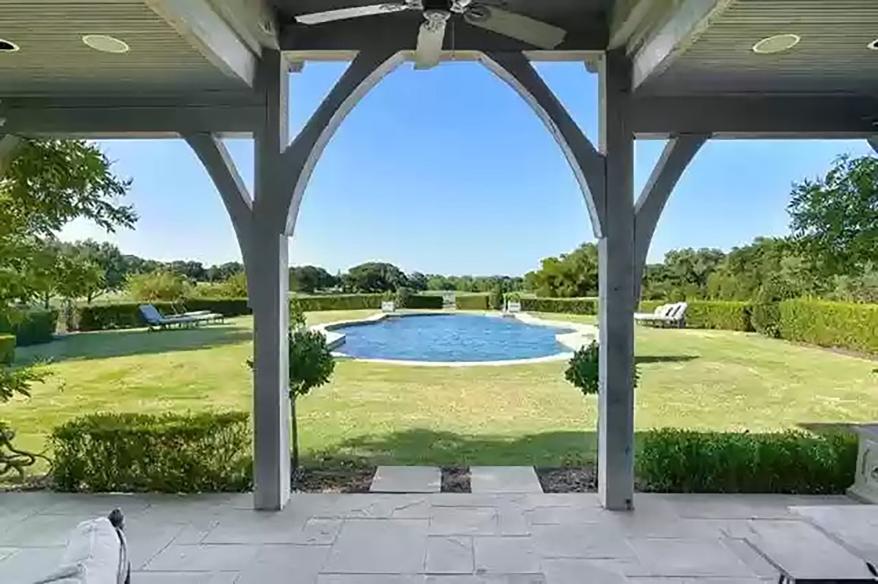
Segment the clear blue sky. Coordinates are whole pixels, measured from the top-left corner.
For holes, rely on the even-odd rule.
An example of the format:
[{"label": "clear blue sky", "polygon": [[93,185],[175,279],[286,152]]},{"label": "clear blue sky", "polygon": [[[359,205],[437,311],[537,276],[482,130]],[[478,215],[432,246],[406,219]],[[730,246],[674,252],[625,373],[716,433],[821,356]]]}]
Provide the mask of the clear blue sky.
[{"label": "clear blue sky", "polygon": [[[429,71],[413,71],[408,64],[388,76],[352,111],[326,149],[308,187],[291,247],[290,264],[318,264],[334,272],[368,260],[390,261],[409,271],[451,274],[522,274],[538,266],[540,258],[565,252],[593,238],[582,196],[565,159],[545,128],[519,96],[478,64],[449,62]],[[789,220],[785,210],[792,182],[824,172],[838,153],[871,153],[865,141],[712,141],[702,149],[674,192],[656,231],[649,259],[657,262],[667,250],[682,247],[715,247],[725,249],[751,241],[757,235],[785,234]],[[178,140],[102,141],[117,173],[135,179],[130,198],[141,218],[135,230],[108,236],[82,221],[70,225],[61,233],[64,239],[91,237],[115,241],[124,252],[161,260],[196,259],[207,264],[240,259],[229,219],[209,178],[185,143]],[[592,139],[597,140],[597,79],[580,64],[539,64],[539,71]],[[344,69],[342,64],[310,64],[291,78],[291,132],[297,132]],[[664,144],[658,140],[637,143],[635,180],[638,191],[645,181]],[[228,143],[244,177],[252,185],[252,142],[239,139]]]}]

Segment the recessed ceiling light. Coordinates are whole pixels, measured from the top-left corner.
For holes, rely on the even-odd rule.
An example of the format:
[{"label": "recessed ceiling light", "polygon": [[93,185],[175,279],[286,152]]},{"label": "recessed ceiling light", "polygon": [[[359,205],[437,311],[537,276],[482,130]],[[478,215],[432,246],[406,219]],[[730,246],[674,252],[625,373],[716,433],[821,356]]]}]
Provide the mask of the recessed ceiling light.
[{"label": "recessed ceiling light", "polygon": [[871,50],[878,51],[878,38],[867,44],[867,48]]},{"label": "recessed ceiling light", "polygon": [[129,45],[123,41],[111,36],[96,34],[82,36],[83,43],[95,50],[108,53],[118,54],[127,53],[130,49]]},{"label": "recessed ceiling light", "polygon": [[0,52],[16,52],[20,50],[19,46],[12,42],[4,39],[0,39]]},{"label": "recessed ceiling light", "polygon": [[773,54],[786,51],[797,45],[801,39],[797,34],[779,34],[762,39],[752,46],[752,50],[758,54]]}]

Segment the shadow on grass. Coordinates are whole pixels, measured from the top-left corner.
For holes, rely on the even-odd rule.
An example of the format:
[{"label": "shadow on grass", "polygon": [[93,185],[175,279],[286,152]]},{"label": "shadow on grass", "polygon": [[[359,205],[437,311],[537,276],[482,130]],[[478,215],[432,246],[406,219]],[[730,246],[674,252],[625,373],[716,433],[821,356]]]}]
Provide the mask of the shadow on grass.
[{"label": "shadow on grass", "polygon": [[134,329],[73,334],[44,345],[36,345],[16,350],[16,361],[22,363],[46,359],[52,362],[60,362],[68,360],[86,360],[125,356],[154,354],[209,349],[221,346],[243,343],[252,340],[252,332],[248,329],[233,324],[209,325],[195,328],[174,329],[150,332],[145,329]]},{"label": "shadow on grass", "polygon": [[566,431],[546,432],[516,436],[492,435],[471,435],[417,428],[383,435],[368,435],[351,438],[328,450],[308,453],[302,457],[303,465],[311,467],[327,467],[381,465],[425,465],[448,466],[492,465],[530,465],[541,467],[582,466],[593,463],[596,457],[596,431]]},{"label": "shadow on grass", "polygon": [[662,363],[687,362],[700,358],[696,355],[649,355],[645,356],[635,356],[635,362],[639,364]]}]

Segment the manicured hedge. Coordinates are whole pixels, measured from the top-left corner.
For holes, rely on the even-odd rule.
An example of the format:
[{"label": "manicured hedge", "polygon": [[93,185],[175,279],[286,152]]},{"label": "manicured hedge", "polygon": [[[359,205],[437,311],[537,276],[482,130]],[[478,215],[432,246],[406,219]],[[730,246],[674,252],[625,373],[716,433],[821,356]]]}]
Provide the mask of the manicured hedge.
[{"label": "manicured hedge", "polygon": [[[78,317],[80,330],[85,331],[130,328],[146,326],[138,307],[146,302],[126,302],[100,305],[91,305],[80,307]],[[251,312],[246,298],[191,298],[177,303],[157,301],[149,302],[163,314],[168,315],[172,314],[177,310],[186,310],[190,311],[205,310],[222,314],[227,317],[240,316]]]},{"label": "manicured hedge", "polygon": [[380,309],[381,304],[386,295],[379,293],[372,294],[355,294],[316,296],[298,296],[297,298],[301,306],[303,311],[346,310],[371,309]]},{"label": "manicured hedge", "polygon": [[57,310],[51,309],[31,309],[17,312],[12,318],[0,316],[0,333],[10,333],[15,335],[17,346],[25,346],[49,342],[53,340],[59,314]]},{"label": "manicured hedge", "polygon": [[534,312],[566,313],[577,314],[593,315],[597,314],[598,306],[598,298],[540,298],[526,297],[521,299],[521,307],[523,311]]},{"label": "manicured hedge", "polygon": [[426,309],[441,310],[443,307],[443,299],[441,296],[429,295],[410,295],[407,299],[404,308],[413,309]]},{"label": "manicured hedge", "polygon": [[456,295],[455,300],[456,308],[460,310],[489,310],[489,296],[486,294],[473,294],[471,295]]},{"label": "manicured hedge", "polygon": [[114,491],[137,492],[145,491],[179,493],[246,490],[249,486],[251,474],[249,452],[251,440],[247,414],[243,412],[176,414],[152,415],[131,413],[115,414],[93,414],[74,419],[56,428],[51,436],[54,458],[52,473],[56,488],[65,491]]},{"label": "manicured hedge", "polygon": [[812,494],[843,493],[854,480],[857,452],[857,441],[855,435],[844,433],[818,435],[797,431],[764,434],[708,432],[674,429],[660,429],[647,432],[643,437],[637,460],[638,477],[646,489],[665,492],[779,493]]},{"label": "manicured hedge", "polygon": [[797,299],[782,301],[779,306],[779,330],[781,338],[829,347],[836,347],[878,354],[878,304],[860,304]]},{"label": "manicured hedge", "polygon": [[[700,301],[689,301],[685,318],[686,326],[690,328],[721,329],[725,330],[752,331],[751,316],[751,306],[748,302],[726,301]],[[660,301],[642,301],[639,310],[643,312],[653,312],[655,308],[668,302]]]},{"label": "manicured hedge", "polygon": [[0,334],[0,364],[9,365],[14,362],[15,356],[16,339],[14,335],[8,334]]}]

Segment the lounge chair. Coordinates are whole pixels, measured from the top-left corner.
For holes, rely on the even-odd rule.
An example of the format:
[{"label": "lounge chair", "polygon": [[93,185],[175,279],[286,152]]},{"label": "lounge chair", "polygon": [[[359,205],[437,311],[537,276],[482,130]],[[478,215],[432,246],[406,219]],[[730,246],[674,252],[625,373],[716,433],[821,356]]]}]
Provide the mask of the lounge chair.
[{"label": "lounge chair", "polygon": [[660,326],[672,326],[681,328],[685,326],[685,315],[688,305],[685,301],[680,303],[667,304],[657,307],[653,313],[635,313],[634,317],[636,322],[647,324],[654,324]]},{"label": "lounge chair", "polygon": [[171,305],[175,313],[167,317],[172,318],[178,318],[185,317],[214,322],[224,322],[224,315],[219,313],[215,313],[208,310],[187,311],[185,306]]},{"label": "lounge chair", "polygon": [[219,314],[211,313],[200,315],[187,316],[183,315],[166,316],[161,314],[153,305],[149,304],[139,305],[139,309],[150,330],[154,330],[155,328],[164,329],[176,326],[180,327],[187,326],[195,326],[207,322],[212,322],[224,318]]}]

